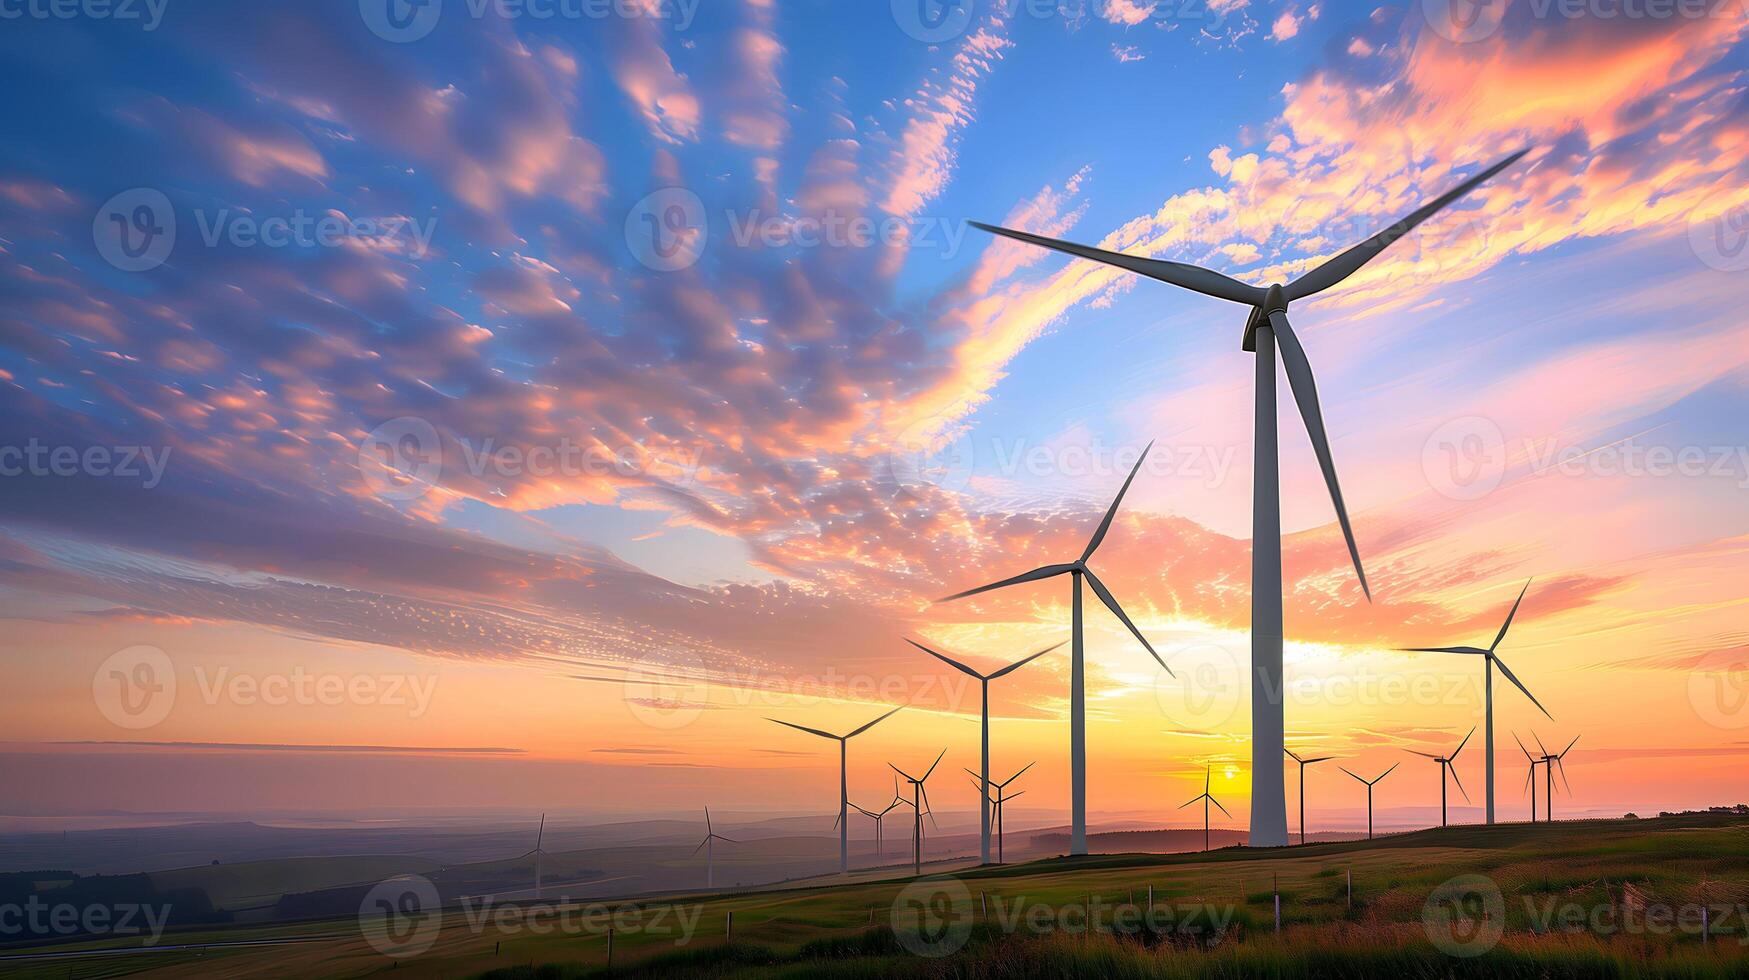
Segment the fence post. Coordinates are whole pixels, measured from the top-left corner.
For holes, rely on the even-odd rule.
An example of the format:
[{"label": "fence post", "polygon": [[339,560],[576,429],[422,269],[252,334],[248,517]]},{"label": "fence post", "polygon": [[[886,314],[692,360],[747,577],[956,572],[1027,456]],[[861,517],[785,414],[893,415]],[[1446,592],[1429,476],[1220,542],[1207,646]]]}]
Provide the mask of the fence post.
[{"label": "fence post", "polygon": [[1278,935],[1281,929],[1281,901],[1279,891],[1279,875],[1273,876],[1275,931]]},{"label": "fence post", "polygon": [[1147,887],[1147,897],[1148,915],[1152,920],[1154,902],[1153,901],[1153,887],[1151,883]]},{"label": "fence post", "polygon": [[607,968],[612,969],[614,938],[614,929],[609,925],[606,935],[606,950]]},{"label": "fence post", "polygon": [[726,914],[725,937],[725,944],[732,944],[733,916],[733,911],[729,910]]},{"label": "fence post", "polygon": [[983,891],[980,891],[980,904],[983,918],[987,921],[988,916],[987,899],[987,893]]},{"label": "fence post", "polygon": [[1352,909],[1352,872],[1349,868],[1345,873],[1347,882],[1347,906]]}]

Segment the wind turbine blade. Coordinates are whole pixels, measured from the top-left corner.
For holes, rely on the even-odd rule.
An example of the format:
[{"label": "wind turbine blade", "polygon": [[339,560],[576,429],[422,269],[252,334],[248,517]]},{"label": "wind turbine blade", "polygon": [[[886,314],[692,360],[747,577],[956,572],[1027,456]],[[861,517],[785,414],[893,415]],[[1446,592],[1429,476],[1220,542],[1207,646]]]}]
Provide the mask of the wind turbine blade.
[{"label": "wind turbine blade", "polygon": [[1557,758],[1565,759],[1564,757],[1571,749],[1574,746],[1581,736],[1576,735],[1570,742],[1568,747],[1558,754]]},{"label": "wind turbine blade", "polygon": [[1061,647],[1069,641],[1060,641],[1025,658],[1000,669],[988,676],[989,680],[997,679],[1010,673],[1040,657]]},{"label": "wind turbine blade", "polygon": [[945,755],[945,748],[944,748],[922,777],[920,781],[926,781]]},{"label": "wind turbine blade", "polygon": [[1153,442],[1151,441],[1136,462],[1088,544],[1080,560],[1084,563],[1091,558],[1106,536],[1117,512],[1122,500],[1151,449]]},{"label": "wind turbine blade", "polygon": [[1570,797],[1572,794],[1570,783],[1567,778],[1565,773],[1564,762],[1560,757],[1556,757],[1554,761],[1556,770],[1561,777],[1562,785]]},{"label": "wind turbine blade", "polygon": [[1329,492],[1360,584],[1370,603],[1370,590],[1360,558],[1333,461],[1317,394],[1315,380],[1305,353],[1284,312],[1279,310],[1269,314],[1290,386],[1309,435]]},{"label": "wind turbine blade", "polygon": [[1339,769],[1358,781],[1362,782],[1363,784],[1367,782],[1366,780],[1344,767],[1339,767]]},{"label": "wind turbine blade", "polygon": [[839,740],[840,736],[817,729],[802,726],[772,718],[766,718],[770,721],[800,731],[821,737],[834,740]]},{"label": "wind turbine blade", "polygon": [[1026,791],[1022,790],[1010,795],[1004,797],[1003,802],[1014,799],[1024,794]]},{"label": "wind turbine blade", "polygon": [[1212,768],[1205,769],[1205,790],[1204,795],[1207,796],[1209,792],[1212,778]]},{"label": "wind turbine blade", "polygon": [[728,838],[721,835],[715,835],[716,839],[731,843],[739,843],[739,839]]},{"label": "wind turbine blade", "polygon": [[1178,809],[1183,809],[1197,802],[1200,802],[1204,797],[1200,795],[1181,805]]},{"label": "wind turbine blade", "polygon": [[1539,744],[1539,749],[1543,754],[1545,760],[1549,754],[1547,751],[1546,746],[1540,741],[1540,736],[1533,732],[1533,739]]},{"label": "wind turbine blade", "polygon": [[1212,796],[1208,799],[1212,803],[1226,815],[1230,818],[1232,815],[1216,800]]},{"label": "wind turbine blade", "polygon": [[1527,759],[1533,763],[1535,761],[1524,745],[1514,731],[1513,736],[1516,742]]},{"label": "wind turbine blade", "polygon": [[1457,646],[1455,647],[1415,648],[1397,648],[1397,652],[1426,652],[1487,655],[1488,651],[1479,648],[1466,646]]},{"label": "wind turbine blade", "polygon": [[707,835],[714,835],[714,829],[712,825],[708,809],[708,805],[704,809],[707,825]]},{"label": "wind turbine blade", "polygon": [[1475,729],[1473,726],[1472,728],[1449,758],[1454,760],[1461,752],[1467,743],[1468,739],[1473,736]]},{"label": "wind turbine blade", "polygon": [[904,705],[900,705],[849,733],[843,738],[848,739],[864,733],[875,725],[903,709]]},{"label": "wind turbine blade", "polygon": [[1413,754],[1438,761],[1442,762],[1446,761],[1442,757],[1429,753],[1423,752],[1416,750],[1410,750]]},{"label": "wind turbine blade", "polygon": [[1005,786],[1017,779],[1036,764],[1036,759],[1023,767],[1012,775],[1008,780],[1004,781],[997,785]]},{"label": "wind turbine blade", "polygon": [[979,773],[973,771],[968,768],[962,767],[963,772],[964,771],[975,780],[983,780]]},{"label": "wind turbine blade", "polygon": [[939,825],[933,815],[933,807],[928,797],[926,787],[919,787],[925,809],[925,813],[929,818],[932,827],[939,832]]},{"label": "wind turbine blade", "polygon": [[1183,263],[1128,255],[977,222],[969,222],[972,226],[984,231],[1042,247],[1111,265],[1203,294],[1243,304],[1254,305],[1260,302],[1265,291],[1214,271]]},{"label": "wind turbine blade", "polygon": [[1319,762],[1331,760],[1336,757],[1316,757],[1303,760],[1303,764],[1310,765]]},{"label": "wind turbine blade", "polygon": [[1529,790],[1534,779],[1534,772],[1536,763],[1533,759],[1530,766],[1527,770],[1527,777],[1524,789]]},{"label": "wind turbine blade", "polygon": [[834,821],[832,826],[835,830],[839,825],[843,815],[840,813],[835,815]]},{"label": "wind turbine blade", "polygon": [[709,841],[711,839],[707,836],[706,840],[702,840],[692,853],[692,856],[696,856],[706,845]]},{"label": "wind turbine blade", "polygon": [[1525,686],[1497,655],[1490,654],[1494,663],[1508,679],[1512,683],[1520,689],[1526,696],[1552,721],[1552,716],[1547,710],[1528,690]]},{"label": "wind turbine blade", "polygon": [[986,679],[981,674],[965,664],[952,658],[948,657],[913,640],[906,638],[906,642],[933,657],[944,662],[962,672],[980,679]]},{"label": "wind turbine blade", "polygon": [[1495,640],[1488,649],[1493,652],[1503,640],[1518,610],[1531,582],[1528,578],[1519,596],[1515,601]]},{"label": "wind turbine blade", "polygon": [[1289,301],[1313,295],[1337,284],[1357,271],[1391,244],[1428,218],[1521,158],[1529,151],[1526,147],[1469,179],[1393,224],[1321,265],[1283,288],[1284,295]]},{"label": "wind turbine blade", "polygon": [[1125,625],[1169,676],[1175,675],[1137,627],[1130,619],[1107,588],[1091,570],[1084,570],[1084,575],[1088,583],[1099,598]]},{"label": "wind turbine blade", "polygon": [[893,769],[895,773],[907,780],[913,782],[918,782],[902,770],[898,769],[895,765],[889,763],[889,767]]},{"label": "wind turbine blade", "polygon": [[1401,763],[1395,763],[1372,782],[1376,783],[1381,781],[1393,771]]},{"label": "wind turbine blade", "polygon": [[1284,752],[1298,763],[1303,765],[1305,761],[1291,750],[1284,747]]},{"label": "wind turbine blade", "polygon": [[1454,766],[1448,765],[1447,768],[1453,780],[1463,797],[1466,803],[1470,801]]},{"label": "wind turbine blade", "polygon": [[947,602],[1014,585],[1056,576],[1074,570],[1077,566],[1073,564],[1054,564],[1041,567],[1025,573],[993,583],[968,590],[936,600],[937,603]]}]

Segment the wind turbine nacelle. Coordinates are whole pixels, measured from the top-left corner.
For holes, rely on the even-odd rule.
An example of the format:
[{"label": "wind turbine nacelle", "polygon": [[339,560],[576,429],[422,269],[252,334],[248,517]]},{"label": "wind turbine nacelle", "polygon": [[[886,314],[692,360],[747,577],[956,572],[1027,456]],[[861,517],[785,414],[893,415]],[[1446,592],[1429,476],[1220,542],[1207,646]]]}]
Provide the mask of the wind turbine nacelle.
[{"label": "wind turbine nacelle", "polygon": [[1274,284],[1269,287],[1262,303],[1251,308],[1246,324],[1241,349],[1248,352],[1256,352],[1256,331],[1261,326],[1267,325],[1269,313],[1275,311],[1285,312],[1287,305],[1280,284]]}]

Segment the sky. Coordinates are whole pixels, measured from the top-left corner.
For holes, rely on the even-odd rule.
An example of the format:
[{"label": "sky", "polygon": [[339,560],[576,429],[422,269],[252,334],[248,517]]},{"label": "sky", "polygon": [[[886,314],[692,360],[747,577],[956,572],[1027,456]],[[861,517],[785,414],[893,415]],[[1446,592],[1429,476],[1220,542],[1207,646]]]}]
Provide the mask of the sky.
[{"label": "sky", "polygon": [[[1749,163],[1744,12],[1739,5],[1495,4],[1359,4],[1266,0],[837,3],[826,0],[267,0],[259,2],[0,4],[0,119],[0,735],[7,814],[421,812],[513,807],[606,816],[696,809],[825,814],[836,810],[834,746],[766,719],[842,731],[907,706],[849,744],[851,799],[884,804],[893,773],[947,752],[935,806],[974,811],[979,687],[903,641],[911,637],[988,670],[1069,638],[1062,579],[938,605],[941,596],[1077,554],[1144,446],[1154,444],[1094,565],[1173,673],[1096,605],[1087,616],[1092,816],[1190,825],[1205,766],[1226,809],[1244,818],[1250,786],[1248,635],[1253,372],[1239,307],[977,232],[974,219],[1211,267],[1258,285],[1290,280],[1509,152],[1529,154],[1332,291],[1294,305],[1373,596],[1363,597],[1286,384],[1280,404],[1288,743],[1369,776],[1403,764],[1378,790],[1378,807],[1424,821],[1438,794],[1434,762],[1482,721],[1480,661],[1395,648],[1487,643],[1530,583],[1500,656],[1551,715],[1496,677],[1499,809],[1525,812],[1523,742],[1573,747],[1557,808],[1615,813],[1739,802],[1749,739],[1749,332]],[[996,776],[1021,768],[1034,820],[1060,819],[1067,802],[1067,657],[1059,649],[989,686]],[[1363,791],[1330,763],[1308,776],[1309,811],[1327,824],[1363,819]],[[1484,752],[1478,731],[1455,768],[1479,806]]]}]

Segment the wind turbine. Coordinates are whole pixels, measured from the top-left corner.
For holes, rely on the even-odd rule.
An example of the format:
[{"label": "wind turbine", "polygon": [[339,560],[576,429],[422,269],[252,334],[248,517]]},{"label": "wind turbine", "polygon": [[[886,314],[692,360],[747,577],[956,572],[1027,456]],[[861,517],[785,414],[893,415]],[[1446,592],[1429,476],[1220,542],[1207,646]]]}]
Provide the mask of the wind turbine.
[{"label": "wind turbine", "polygon": [[851,808],[874,821],[876,832],[876,866],[879,866],[884,857],[884,846],[883,825],[884,817],[893,809],[902,804],[895,793],[895,799],[880,811],[872,811],[853,803],[849,804]]},{"label": "wind turbine", "polygon": [[1205,789],[1203,793],[1181,805],[1178,809],[1182,809],[1200,801],[1204,802],[1205,818],[1205,842],[1204,851],[1209,850],[1210,836],[1210,818],[1209,803],[1221,809],[1224,814],[1231,818],[1231,814],[1217,801],[1210,794],[1210,787],[1212,776],[1212,767],[1205,769]]},{"label": "wind turbine", "polygon": [[914,810],[914,873],[920,874],[923,826],[922,819],[925,814],[929,815],[933,824],[934,818],[924,784],[946,753],[944,748],[938,757],[921,777],[914,777],[888,763],[891,768],[913,786],[913,798],[910,802]]},{"label": "wind turbine", "polygon": [[1451,653],[1483,656],[1485,665],[1485,743],[1486,823],[1492,825],[1495,821],[1495,776],[1493,706],[1493,670],[1496,666],[1508,680],[1526,695],[1536,707],[1552,720],[1552,716],[1498,656],[1496,651],[1508,631],[1530,583],[1528,579],[1492,644],[1486,650],[1468,646],[1429,648],[1406,648],[1401,652],[1422,652]]},{"label": "wind turbine", "polygon": [[707,835],[700,843],[693,853],[695,857],[699,850],[705,850],[707,859],[707,888],[714,888],[714,840],[721,840],[731,843],[739,842],[721,835],[715,835],[707,805],[704,810],[707,827]]},{"label": "wind turbine", "polygon": [[847,744],[849,739],[865,732],[905,706],[901,705],[845,735],[839,735],[774,719],[767,719],[783,726],[838,742],[840,751],[841,776],[840,780],[841,802],[838,818],[840,837],[841,872],[847,873],[849,869],[847,812],[848,808],[847,769]]},{"label": "wind turbine", "polygon": [[1288,304],[1336,286],[1422,222],[1521,158],[1529,149],[1514,153],[1291,283],[1260,288],[1207,269],[1182,263],[1128,255],[975,222],[973,226],[999,235],[1110,265],[1200,293],[1251,307],[1241,348],[1256,352],[1252,594],[1253,784],[1250,842],[1254,847],[1287,845],[1283,763],[1284,731],[1282,648],[1283,644],[1280,503],[1278,466],[1275,351],[1279,347],[1289,383],[1316,454],[1361,587],[1370,602],[1370,593],[1337,479],[1309,361],[1287,317]]},{"label": "wind turbine", "polygon": [[1576,735],[1566,748],[1557,754],[1551,754],[1543,747],[1544,755],[1542,761],[1545,767],[1546,789],[1546,813],[1548,822],[1552,822],[1552,799],[1554,791],[1553,775],[1555,770],[1559,769],[1563,783],[1571,794],[1571,788],[1565,773],[1564,758],[1580,738]]},{"label": "wind turbine", "polygon": [[1284,752],[1299,764],[1299,806],[1300,844],[1304,844],[1306,839],[1305,820],[1305,788],[1304,779],[1306,766],[1323,761],[1328,761],[1334,757],[1324,757],[1302,758],[1292,751],[1284,747]]},{"label": "wind turbine", "polygon": [[1531,755],[1520,739],[1514,734],[1514,738],[1528,762],[1527,786],[1531,796],[1531,822],[1537,822],[1536,796],[1534,778],[1537,765],[1541,764],[1541,760]]},{"label": "wind turbine", "polygon": [[962,672],[979,680],[981,685],[981,780],[980,797],[987,800],[981,807],[980,864],[990,864],[991,814],[987,799],[990,787],[989,776],[990,741],[989,682],[1012,672],[1063,645],[1059,642],[986,675],[979,672],[959,661],[949,657],[912,640],[906,639],[911,645]]},{"label": "wind turbine", "polygon": [[524,853],[521,857],[534,857],[535,876],[534,896],[537,900],[542,897],[542,860],[546,853],[543,848],[545,813],[540,816],[540,823],[537,832],[537,844],[535,849]]},{"label": "wind turbine", "polygon": [[989,781],[968,769],[964,770],[976,781],[975,785],[995,787],[997,792],[994,800],[985,794],[986,802],[994,807],[996,830],[997,864],[1003,863],[1003,816],[1004,804],[1008,801],[1024,794],[1023,790],[1010,795],[1005,793],[1005,788],[1036,763],[1030,762],[1007,780],[999,782]]},{"label": "wind turbine", "polygon": [[1414,754],[1436,761],[1440,765],[1442,827],[1447,826],[1446,808],[1447,802],[1445,779],[1448,772],[1468,803],[1468,797],[1456,773],[1453,761],[1474,733],[1474,726],[1451,755],[1444,757],[1411,749]]},{"label": "wind turbine", "polygon": [[1367,840],[1371,840],[1373,836],[1373,787],[1391,773],[1399,764],[1394,764],[1370,782],[1341,766],[1343,771],[1367,786],[1368,830]]},{"label": "wind turbine", "polygon": [[1140,456],[1081,556],[1073,562],[1047,565],[1019,575],[952,595],[937,601],[946,602],[1009,586],[1067,574],[1071,576],[1072,644],[1070,712],[1070,754],[1072,815],[1070,854],[1086,855],[1086,743],[1083,621],[1081,588],[1083,580],[1142,644],[1168,674],[1173,673],[1120,606],[1109,590],[1086,564],[1106,537],[1121,502],[1151,448],[1151,442]]}]

